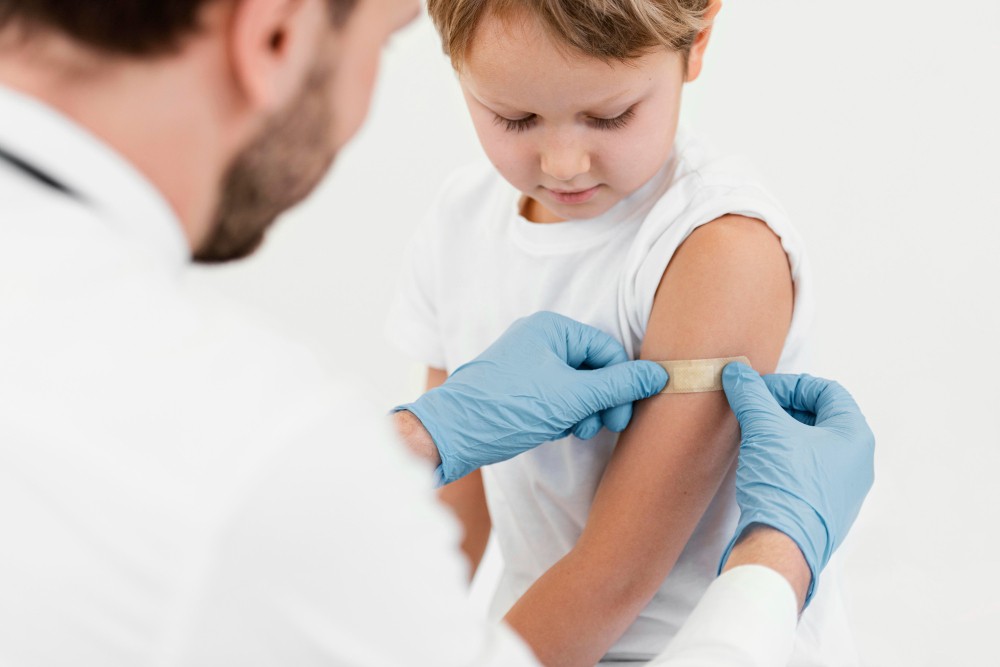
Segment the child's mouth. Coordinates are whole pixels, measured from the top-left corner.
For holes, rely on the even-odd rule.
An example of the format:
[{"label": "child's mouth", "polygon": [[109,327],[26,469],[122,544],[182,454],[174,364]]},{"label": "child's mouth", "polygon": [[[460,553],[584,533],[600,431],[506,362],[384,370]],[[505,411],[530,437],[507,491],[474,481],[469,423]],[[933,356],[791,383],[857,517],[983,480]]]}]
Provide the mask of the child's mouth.
[{"label": "child's mouth", "polygon": [[601,185],[597,185],[584,190],[564,191],[545,188],[554,200],[562,204],[580,204],[589,201],[597,192]]}]

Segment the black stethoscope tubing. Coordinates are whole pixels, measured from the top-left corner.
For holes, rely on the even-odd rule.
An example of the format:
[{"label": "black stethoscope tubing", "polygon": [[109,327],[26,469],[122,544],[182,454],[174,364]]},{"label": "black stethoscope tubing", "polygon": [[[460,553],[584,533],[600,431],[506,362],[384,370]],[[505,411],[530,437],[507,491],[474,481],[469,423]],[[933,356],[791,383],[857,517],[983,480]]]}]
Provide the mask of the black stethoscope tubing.
[{"label": "black stethoscope tubing", "polygon": [[35,180],[65,195],[75,198],[80,198],[73,190],[58,180],[24,160],[0,147],[0,160],[4,161],[21,171]]}]

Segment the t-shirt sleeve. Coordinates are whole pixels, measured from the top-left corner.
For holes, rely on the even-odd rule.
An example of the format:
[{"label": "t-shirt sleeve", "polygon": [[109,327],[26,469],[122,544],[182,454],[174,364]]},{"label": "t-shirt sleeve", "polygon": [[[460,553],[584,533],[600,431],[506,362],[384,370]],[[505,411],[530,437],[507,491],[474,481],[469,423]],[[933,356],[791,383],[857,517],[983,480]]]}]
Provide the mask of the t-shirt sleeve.
[{"label": "t-shirt sleeve", "polygon": [[431,206],[419,225],[409,245],[398,275],[397,284],[385,324],[384,333],[389,343],[415,360],[435,368],[446,368],[445,352],[439,324],[439,278],[445,259],[438,239],[442,225],[444,190]]},{"label": "t-shirt sleeve", "polygon": [[364,403],[341,395],[330,398],[337,401],[336,414],[317,419],[257,470],[206,540],[209,547],[191,579],[190,590],[181,604],[169,648],[169,663],[190,667],[294,665],[298,667],[438,665],[442,667],[481,665],[537,665],[528,647],[508,628],[488,623],[470,610],[467,594],[467,566],[458,549],[459,530],[455,521],[433,498],[430,468],[408,454],[395,438],[387,421]]}]

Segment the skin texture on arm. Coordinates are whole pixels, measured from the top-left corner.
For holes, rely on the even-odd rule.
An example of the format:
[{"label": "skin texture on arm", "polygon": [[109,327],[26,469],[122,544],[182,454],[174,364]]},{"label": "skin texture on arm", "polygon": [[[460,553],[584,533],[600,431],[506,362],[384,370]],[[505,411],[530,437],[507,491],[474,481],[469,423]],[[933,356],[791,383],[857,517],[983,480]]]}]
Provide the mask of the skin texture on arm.
[{"label": "skin texture on arm", "polygon": [[[451,508],[462,525],[464,532],[461,548],[470,563],[470,580],[474,575],[483,556],[491,530],[491,521],[487,507],[481,472],[477,470],[468,475],[439,489],[438,497],[441,502]],[[447,378],[447,371],[440,369],[428,368],[426,391],[428,391],[444,383]]]},{"label": "skin texture on arm", "polygon": [[427,430],[416,416],[406,411],[400,411],[392,415],[393,424],[403,444],[416,456],[425,460],[433,466],[437,466],[441,463],[439,451]]},{"label": "skin texture on arm", "polygon": [[[722,391],[702,394],[658,395],[637,405],[631,425],[621,436],[597,492],[586,527],[574,548],[535,582],[509,612],[505,619],[525,638],[545,665],[594,665],[629,626],[669,574],[736,456],[740,430]],[[746,355],[760,372],[774,371],[791,321],[793,289],[787,258],[777,237],[762,222],[738,216],[726,216],[697,229],[674,254],[657,291],[641,353],[642,358],[654,360],[707,358]]]}]

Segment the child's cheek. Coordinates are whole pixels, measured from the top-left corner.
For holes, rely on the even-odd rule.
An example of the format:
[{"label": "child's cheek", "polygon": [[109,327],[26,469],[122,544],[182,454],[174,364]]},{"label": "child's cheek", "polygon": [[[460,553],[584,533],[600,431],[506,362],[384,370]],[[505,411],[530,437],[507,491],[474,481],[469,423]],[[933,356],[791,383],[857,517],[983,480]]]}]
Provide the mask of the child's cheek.
[{"label": "child's cheek", "polygon": [[648,127],[631,127],[624,131],[629,135],[611,147],[617,167],[616,169],[626,187],[631,190],[637,189],[653,177],[666,161],[672,148],[673,132],[665,131],[662,123],[658,126]]},{"label": "child's cheek", "polygon": [[605,172],[604,177],[608,180],[610,185],[624,197],[640,185],[638,174],[645,170],[646,154],[649,148],[641,141],[635,141],[628,137],[624,138],[620,135],[616,138],[612,137],[602,143],[600,164]]},{"label": "child's cheek", "polygon": [[[484,142],[484,147],[491,162],[505,179],[519,189],[529,189],[535,187],[533,176],[536,170],[529,144],[524,141],[512,136],[494,136],[487,147]],[[512,135],[499,129],[505,135]]]}]

